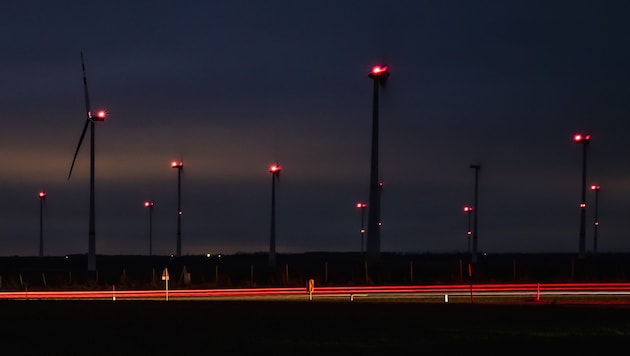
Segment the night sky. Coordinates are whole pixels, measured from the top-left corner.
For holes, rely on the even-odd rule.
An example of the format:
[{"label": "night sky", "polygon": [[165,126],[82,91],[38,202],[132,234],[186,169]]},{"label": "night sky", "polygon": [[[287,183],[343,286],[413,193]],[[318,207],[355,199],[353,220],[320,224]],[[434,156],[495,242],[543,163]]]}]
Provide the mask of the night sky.
[{"label": "night sky", "polygon": [[[107,109],[108,119],[96,124],[96,254],[149,254],[149,212],[142,203],[153,200],[153,254],[164,255],[176,253],[177,173],[170,161],[182,159],[182,255],[269,251],[271,201],[270,163],[279,163],[283,168],[276,186],[276,252],[359,251],[361,214],[355,203],[368,201],[373,81],[367,77],[372,65],[388,64],[391,75],[380,96],[380,175],[383,182],[381,252],[455,252],[467,250],[467,217],[462,208],[474,202],[474,172],[470,164],[480,164],[478,219],[479,252],[578,252],[583,145],[572,142],[574,133],[591,134],[587,162],[587,184],[600,184],[598,252],[630,252],[630,145],[628,141],[630,104],[630,5],[625,1],[180,1],[8,1],[0,5],[0,248],[0,256],[37,256],[39,249],[40,189],[47,192],[43,213],[44,254],[52,256],[88,252],[90,138],[88,132],[69,180],[69,168],[86,118],[81,65],[83,52],[92,109]],[[594,193],[587,189],[586,250],[593,248]]]}]

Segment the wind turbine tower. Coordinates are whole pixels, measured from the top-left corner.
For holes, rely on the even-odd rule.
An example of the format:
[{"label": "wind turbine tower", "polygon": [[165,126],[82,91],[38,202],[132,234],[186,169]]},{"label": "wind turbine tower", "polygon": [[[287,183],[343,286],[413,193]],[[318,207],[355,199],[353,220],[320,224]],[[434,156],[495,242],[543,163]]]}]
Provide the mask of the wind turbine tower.
[{"label": "wind turbine tower", "polygon": [[366,253],[367,262],[374,263],[380,261],[380,231],[381,227],[380,198],[382,186],[379,180],[379,88],[384,85],[389,73],[388,66],[374,66],[368,76],[374,81],[373,92],[373,105],[371,147],[371,157],[370,176],[369,191],[367,236]]}]

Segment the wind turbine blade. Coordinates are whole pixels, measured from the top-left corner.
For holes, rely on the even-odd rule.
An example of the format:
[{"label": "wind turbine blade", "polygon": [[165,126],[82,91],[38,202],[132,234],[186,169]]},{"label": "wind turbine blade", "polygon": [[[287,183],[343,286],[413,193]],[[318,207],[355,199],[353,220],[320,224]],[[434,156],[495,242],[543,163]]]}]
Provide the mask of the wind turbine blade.
[{"label": "wind turbine blade", "polygon": [[74,165],[80,148],[83,140],[87,131],[88,126],[90,122],[89,118],[85,124],[76,149],[72,163],[70,169],[68,176],[68,180],[70,179],[73,168]]},{"label": "wind turbine blade", "polygon": [[86,122],[83,129],[80,139],[75,152],[68,176],[68,180],[70,179],[73,168],[81,145],[87,131],[88,126],[91,120],[90,104],[89,97],[87,82],[85,66],[83,52],[80,52],[83,78],[84,96],[86,112]]},{"label": "wind turbine blade", "polygon": [[87,117],[90,118],[91,114],[90,104],[88,90],[86,75],[83,53],[82,51],[81,54],[81,60],[83,76],[84,96]]}]

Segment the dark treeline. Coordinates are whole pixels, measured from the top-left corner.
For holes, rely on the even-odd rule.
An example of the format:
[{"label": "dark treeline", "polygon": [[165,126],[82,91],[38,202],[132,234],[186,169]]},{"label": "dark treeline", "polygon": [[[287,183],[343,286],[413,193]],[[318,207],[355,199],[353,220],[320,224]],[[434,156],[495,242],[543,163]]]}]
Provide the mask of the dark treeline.
[{"label": "dark treeline", "polygon": [[[464,254],[422,254],[382,253],[379,263],[367,264],[359,253],[339,253],[313,252],[297,254],[277,254],[275,267],[270,267],[267,253],[223,255],[159,256],[127,255],[97,255],[97,272],[87,272],[87,255],[50,256],[46,257],[0,257],[0,291],[61,289],[72,288],[110,288],[114,286],[118,289],[163,288],[164,282],[161,278],[164,270],[168,270],[170,288],[223,288],[305,286],[309,279],[314,279],[316,285],[346,285],[447,284],[470,283],[468,256]],[[556,283],[579,282],[624,282],[630,279],[630,254],[601,254],[580,259],[573,254],[482,254],[472,268],[472,283]]]}]

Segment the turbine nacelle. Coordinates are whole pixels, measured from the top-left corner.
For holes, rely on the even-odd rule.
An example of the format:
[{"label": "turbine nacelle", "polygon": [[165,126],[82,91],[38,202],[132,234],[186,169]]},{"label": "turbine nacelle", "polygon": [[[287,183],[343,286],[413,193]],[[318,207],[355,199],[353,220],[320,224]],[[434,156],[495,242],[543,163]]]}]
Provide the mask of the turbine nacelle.
[{"label": "turbine nacelle", "polygon": [[368,76],[373,79],[379,79],[383,80],[387,78],[389,75],[389,69],[387,65],[379,65],[373,67]]},{"label": "turbine nacelle", "polygon": [[94,114],[93,116],[91,112],[88,112],[88,119],[92,121],[104,121],[107,116],[107,114],[105,110],[98,110],[95,115]]},{"label": "turbine nacelle", "polygon": [[585,144],[589,142],[592,136],[579,133],[578,133],[573,136],[573,140],[578,143],[583,143]]},{"label": "turbine nacelle", "polygon": [[276,164],[272,164],[269,168],[269,172],[273,174],[274,175],[278,175],[280,172],[282,168],[281,167],[279,164],[275,163]]}]

